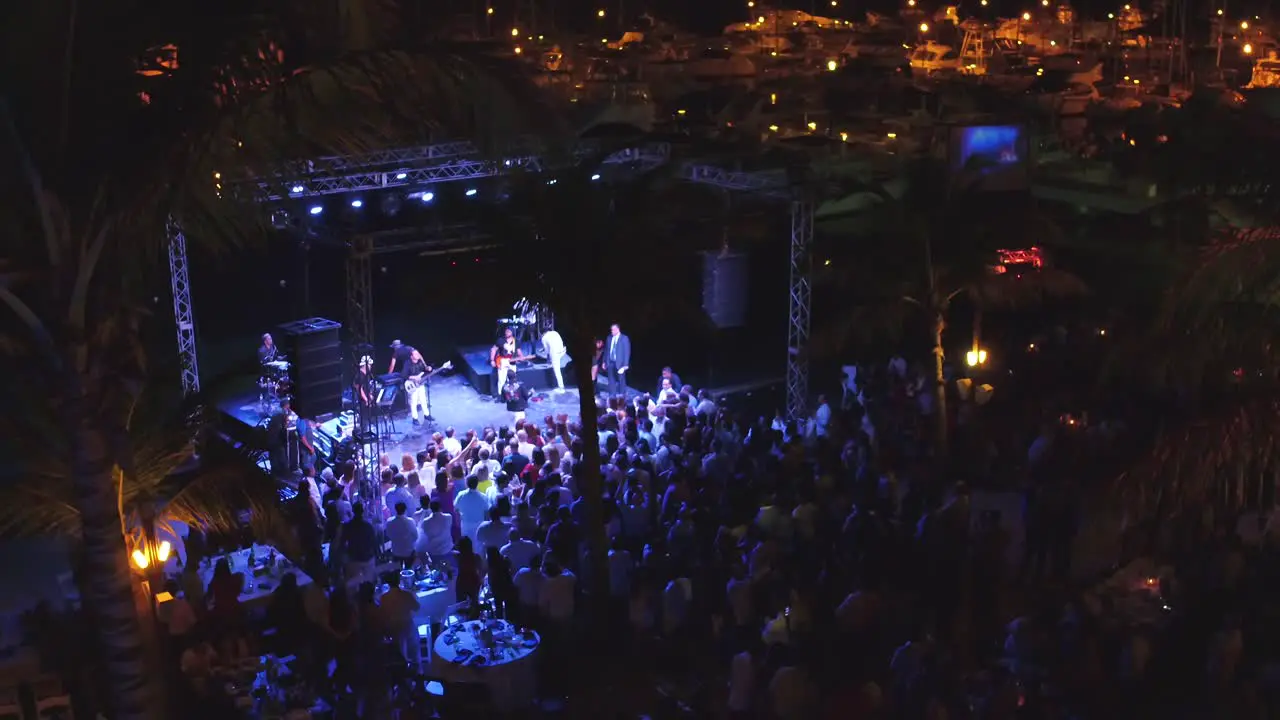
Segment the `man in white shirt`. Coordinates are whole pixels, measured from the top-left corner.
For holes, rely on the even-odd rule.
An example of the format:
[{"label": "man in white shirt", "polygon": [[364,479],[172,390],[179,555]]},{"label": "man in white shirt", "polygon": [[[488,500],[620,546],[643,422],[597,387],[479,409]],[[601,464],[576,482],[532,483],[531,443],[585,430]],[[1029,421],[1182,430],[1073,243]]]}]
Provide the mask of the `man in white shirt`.
[{"label": "man in white shirt", "polygon": [[385,531],[391,547],[391,555],[407,568],[413,567],[415,556],[415,548],[419,535],[418,529],[411,518],[407,514],[407,505],[403,502],[397,502],[394,507],[396,514],[386,525]]},{"label": "man in white shirt", "polygon": [[487,552],[487,548],[492,547],[500,549],[508,542],[510,531],[509,525],[499,516],[496,508],[491,508],[488,513],[489,519],[481,523],[476,532],[476,539],[475,552],[484,557]]},{"label": "man in white shirt", "polygon": [[384,497],[385,507],[394,509],[398,503],[403,503],[406,508],[414,506],[417,501],[416,496],[407,488],[406,479],[403,474],[396,474],[393,478],[394,486],[391,490],[387,491]]},{"label": "man in white shirt", "polygon": [[540,556],[542,549],[540,545],[534,541],[522,538],[518,529],[511,528],[508,535],[509,542],[500,549],[500,554],[509,561],[514,571],[518,572],[522,569],[529,567],[534,559]]},{"label": "man in white shirt", "polygon": [[451,457],[457,457],[461,452],[463,448],[461,442],[456,436],[455,428],[451,426],[446,428],[444,435],[441,441],[442,448],[448,452]]},{"label": "man in white shirt", "polygon": [[534,556],[529,565],[517,571],[513,580],[516,587],[520,606],[521,617],[527,624],[535,621],[538,617],[542,590],[546,579],[542,572],[541,561],[538,556]]},{"label": "man in white shirt", "polygon": [[314,467],[305,467],[303,473],[303,482],[306,483],[308,492],[311,497],[316,509],[320,516],[320,520],[323,521],[325,517],[321,492],[315,477],[315,471]]},{"label": "man in white shirt", "polygon": [[524,429],[517,431],[516,437],[518,453],[527,458],[532,458],[533,453],[536,448],[536,446],[528,441],[528,434]]},{"label": "man in white shirt", "polygon": [[832,411],[824,395],[819,395],[818,400],[818,406],[814,416],[815,430],[816,437],[823,438],[827,436],[832,415]]},{"label": "man in white shirt", "polygon": [[576,577],[570,572],[563,569],[555,559],[549,559],[545,564],[545,579],[539,591],[538,606],[543,617],[559,625],[568,625],[572,620],[574,612]]},{"label": "man in white shirt", "polygon": [[714,419],[717,409],[717,407],[710,395],[706,390],[699,390],[697,394],[698,401],[694,413],[696,415],[702,415]]},{"label": "man in white shirt", "polygon": [[559,333],[553,329],[549,329],[541,338],[543,353],[548,359],[557,383],[556,392],[564,392],[564,383],[561,369],[566,362],[566,350],[565,345]]},{"label": "man in white shirt", "polygon": [[439,501],[432,501],[430,505],[431,514],[422,523],[422,534],[425,538],[424,551],[434,558],[441,558],[452,552],[454,548],[452,533],[453,520],[452,515],[442,512]]},{"label": "man in white shirt", "polygon": [[478,544],[476,533],[480,525],[486,518],[490,506],[488,497],[478,489],[480,478],[476,476],[466,478],[466,488],[457,494],[454,501],[454,509],[460,515],[461,533],[471,538],[473,546]]}]

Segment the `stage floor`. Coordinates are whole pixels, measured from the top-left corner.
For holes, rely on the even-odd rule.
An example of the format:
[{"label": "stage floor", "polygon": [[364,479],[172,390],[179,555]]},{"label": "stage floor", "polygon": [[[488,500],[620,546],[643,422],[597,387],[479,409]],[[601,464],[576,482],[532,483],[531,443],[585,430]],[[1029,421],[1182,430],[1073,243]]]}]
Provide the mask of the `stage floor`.
[{"label": "stage floor", "polygon": [[[405,409],[394,414],[395,431],[390,439],[384,439],[384,450],[398,461],[399,455],[405,452],[415,453],[425,448],[431,433],[452,426],[460,436],[467,430],[513,424],[513,414],[505,409],[505,405],[484,399],[472,388],[462,373],[457,372],[447,375],[439,375],[432,381],[431,394],[432,413],[436,421],[432,425],[413,426]],[[563,393],[541,392],[536,395],[526,414],[528,418],[540,424],[546,415],[566,414],[575,418],[580,414],[577,389],[568,389]],[[231,394],[217,402],[218,410],[245,426],[253,427],[264,424],[267,418],[259,412],[256,392]]]}]

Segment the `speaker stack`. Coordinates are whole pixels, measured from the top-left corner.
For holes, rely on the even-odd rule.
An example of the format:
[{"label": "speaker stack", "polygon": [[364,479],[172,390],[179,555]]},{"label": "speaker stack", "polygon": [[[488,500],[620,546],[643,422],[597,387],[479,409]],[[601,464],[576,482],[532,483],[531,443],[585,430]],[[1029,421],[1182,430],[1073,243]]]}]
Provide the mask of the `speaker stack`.
[{"label": "speaker stack", "polygon": [[324,318],[310,318],[281,325],[277,334],[277,342],[291,364],[294,410],[300,415],[311,418],[341,411],[344,386],[340,339],[341,324]]},{"label": "speaker stack", "polygon": [[724,252],[706,252],[703,258],[703,308],[715,327],[722,329],[742,327],[746,323],[748,279],[748,258],[744,253]]}]

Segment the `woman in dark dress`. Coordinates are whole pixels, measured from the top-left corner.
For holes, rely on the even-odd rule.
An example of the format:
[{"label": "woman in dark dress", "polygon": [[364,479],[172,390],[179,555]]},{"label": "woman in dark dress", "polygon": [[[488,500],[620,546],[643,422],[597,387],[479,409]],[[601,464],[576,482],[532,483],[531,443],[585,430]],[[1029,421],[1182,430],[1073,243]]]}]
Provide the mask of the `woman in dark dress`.
[{"label": "woman in dark dress", "polygon": [[510,562],[501,555],[499,548],[489,546],[486,550],[486,556],[489,588],[494,602],[494,608],[500,617],[510,619],[509,614],[516,609],[518,599],[517,590],[514,584]]}]

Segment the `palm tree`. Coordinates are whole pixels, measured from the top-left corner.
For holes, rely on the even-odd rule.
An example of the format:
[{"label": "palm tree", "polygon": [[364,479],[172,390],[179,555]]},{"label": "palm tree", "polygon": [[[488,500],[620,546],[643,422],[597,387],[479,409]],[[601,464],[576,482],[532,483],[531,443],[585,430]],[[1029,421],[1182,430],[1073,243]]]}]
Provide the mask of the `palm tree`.
[{"label": "palm tree", "polygon": [[[81,592],[102,646],[111,710],[117,720],[156,716],[146,683],[114,472],[133,458],[124,429],[132,401],[146,373],[138,351],[146,290],[171,217],[180,220],[197,248],[216,251],[262,235],[260,214],[223,199],[246,168],[274,166],[283,160],[409,144],[441,131],[493,145],[546,116],[522,73],[471,48],[447,44],[392,45],[391,17],[375,13],[390,4],[345,0],[334,8],[301,1],[212,11],[197,2],[160,6],[130,2],[110,8],[68,0],[5,7],[3,65],[6,87],[0,102],[0,176],[13,201],[0,210],[6,242],[0,266],[0,301],[19,322],[7,346],[40,372],[53,397],[58,433],[64,440],[84,557]],[[138,71],[149,49],[176,46],[176,57]]]},{"label": "palm tree", "polygon": [[945,340],[955,300],[967,299],[979,319],[983,310],[1019,307],[1048,298],[1083,294],[1085,285],[1072,274],[1048,266],[1026,271],[999,272],[999,250],[1052,245],[1058,236],[1056,228],[1042,216],[1023,208],[1009,208],[1007,197],[985,195],[961,178],[946,180],[946,171],[930,160],[909,166],[899,179],[890,184],[855,186],[851,199],[837,204],[844,216],[818,220],[821,233],[845,236],[846,242],[834,243],[824,281],[859,305],[855,313],[825,315],[826,325],[815,330],[816,351],[827,355],[839,351],[854,334],[880,331],[896,337],[917,327],[931,349],[935,399],[935,457],[941,461],[948,457],[948,412],[945,376]]}]

